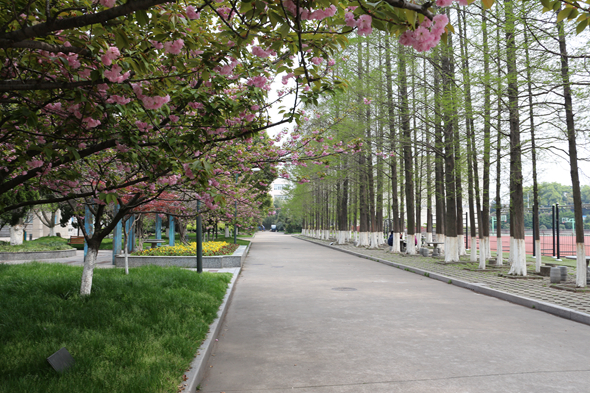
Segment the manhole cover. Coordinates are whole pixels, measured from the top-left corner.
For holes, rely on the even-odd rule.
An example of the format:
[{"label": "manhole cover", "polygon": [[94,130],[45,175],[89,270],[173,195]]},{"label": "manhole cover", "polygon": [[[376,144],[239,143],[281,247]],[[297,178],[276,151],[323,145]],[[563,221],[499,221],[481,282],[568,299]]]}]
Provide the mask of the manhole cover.
[{"label": "manhole cover", "polygon": [[332,288],[332,290],[341,291],[354,291],[358,290],[356,288],[346,287],[335,287],[337,288]]}]

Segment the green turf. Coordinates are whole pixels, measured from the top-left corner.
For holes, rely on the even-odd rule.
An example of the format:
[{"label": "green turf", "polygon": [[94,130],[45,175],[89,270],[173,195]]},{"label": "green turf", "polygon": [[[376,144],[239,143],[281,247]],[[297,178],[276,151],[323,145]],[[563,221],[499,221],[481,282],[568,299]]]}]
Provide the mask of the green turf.
[{"label": "green turf", "polygon": [[41,251],[64,250],[73,248],[67,244],[67,240],[60,237],[55,236],[51,237],[47,236],[49,237],[44,237],[30,241],[23,242],[23,244],[11,246],[9,242],[0,242],[0,252],[30,252]]},{"label": "green turf", "polygon": [[[184,372],[188,367],[216,315],[232,275],[208,273],[198,274],[188,270],[150,266],[132,269],[127,277],[120,269],[99,269],[95,271],[91,296],[78,296],[82,267],[32,263],[20,265],[0,265],[0,388],[0,392],[47,392],[56,393],[89,392],[121,393],[136,392],[175,392]],[[65,346],[76,361],[75,367],[62,375],[56,374],[45,358]]]}]

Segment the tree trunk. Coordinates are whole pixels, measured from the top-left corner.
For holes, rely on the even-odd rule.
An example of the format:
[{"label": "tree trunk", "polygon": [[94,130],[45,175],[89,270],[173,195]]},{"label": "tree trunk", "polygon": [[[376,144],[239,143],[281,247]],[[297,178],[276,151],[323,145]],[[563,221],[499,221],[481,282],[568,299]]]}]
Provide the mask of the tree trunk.
[{"label": "tree trunk", "polygon": [[512,0],[505,0],[505,17],[507,72],[510,133],[510,176],[511,188],[510,209],[511,235],[512,241],[511,247],[512,263],[509,274],[527,276],[525,245],[524,218],[523,181],[522,171],[519,114],[517,69],[516,60],[515,25],[515,19]]},{"label": "tree trunk", "polygon": [[455,170],[455,151],[453,111],[453,89],[452,85],[453,81],[450,53],[453,44],[449,44],[448,48],[443,48],[442,53],[442,62],[441,66],[442,72],[443,101],[444,139],[445,173],[446,203],[445,237],[445,262],[459,262],[459,251],[457,235],[457,194]]},{"label": "tree trunk", "polygon": [[412,137],[410,126],[410,120],[408,98],[406,64],[404,49],[401,45],[398,45],[398,66],[400,85],[400,94],[401,126],[403,134],[404,169],[405,179],[405,196],[407,212],[407,237],[406,241],[407,247],[407,254],[416,254],[414,239],[415,231],[415,224],[414,217],[415,213],[414,206],[414,189],[412,165],[411,139]]},{"label": "tree trunk", "polygon": [[[392,84],[392,64],[390,45],[390,38],[386,37],[385,41],[386,57],[386,74],[387,96],[388,118],[390,145],[390,149],[393,153],[397,150],[396,135],[396,128]],[[400,227],[399,216],[398,191],[397,156],[397,154],[389,158],[390,162],[391,176],[392,214],[391,218],[393,222],[392,228],[394,241],[390,252],[400,253],[399,240],[401,231]]]},{"label": "tree trunk", "polygon": [[[497,133],[496,156],[496,197],[495,201],[497,232],[497,247],[496,266],[503,266],[503,250],[501,226],[502,205],[501,204],[501,169],[502,147],[502,98],[501,94],[502,90],[502,77],[501,62],[497,60],[497,90],[498,94],[497,101]],[[499,57],[500,55],[500,28],[497,28],[496,41],[496,52]],[[500,16],[500,7],[498,3],[496,10],[496,19],[499,20]]]},{"label": "tree trunk", "polygon": [[525,27],[523,30],[524,35],[525,57],[526,61],[527,83],[528,92],[529,114],[531,141],[532,177],[533,175],[533,216],[534,252],[536,261],[535,266],[535,271],[539,274],[541,265],[542,257],[540,239],[539,206],[536,158],[535,128],[533,104],[532,82],[529,49],[528,31],[526,17],[526,13],[524,8],[526,3],[522,2]]},{"label": "tree trunk", "polygon": [[575,128],[571,87],[570,83],[568,57],[563,22],[558,22],[558,28],[561,64],[561,73],[564,89],[564,100],[566,116],[566,121],[568,141],[568,148],[570,160],[570,171],[571,175],[576,229],[576,256],[577,261],[576,270],[576,287],[586,287],[587,283],[587,265],[585,256],[584,237],[584,226],[580,184],[579,178]]}]

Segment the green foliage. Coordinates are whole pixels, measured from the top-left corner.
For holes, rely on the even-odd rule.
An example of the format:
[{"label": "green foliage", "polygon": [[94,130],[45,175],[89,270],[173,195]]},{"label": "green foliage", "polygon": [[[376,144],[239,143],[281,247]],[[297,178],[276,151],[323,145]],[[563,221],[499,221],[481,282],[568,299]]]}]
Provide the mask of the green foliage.
[{"label": "green foliage", "polygon": [[[178,268],[165,268],[153,266],[131,269],[129,276],[116,269],[98,269],[94,274],[93,294],[83,297],[78,296],[81,267],[34,263],[23,265],[0,265],[0,314],[1,318],[0,339],[0,392],[65,393],[88,391],[111,393],[176,391],[184,373],[206,335],[210,324],[215,318],[232,275],[206,273],[198,274]],[[63,375],[58,374],[47,364],[46,357],[65,346],[77,362],[74,367]]]}]

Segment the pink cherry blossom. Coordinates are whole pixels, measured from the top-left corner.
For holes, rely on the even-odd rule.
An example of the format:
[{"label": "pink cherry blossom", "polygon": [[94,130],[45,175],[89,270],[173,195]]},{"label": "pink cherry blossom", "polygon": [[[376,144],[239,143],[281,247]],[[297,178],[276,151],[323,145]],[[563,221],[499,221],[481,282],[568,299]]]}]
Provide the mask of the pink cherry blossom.
[{"label": "pink cherry blossom", "polygon": [[369,15],[361,15],[359,18],[357,26],[358,26],[358,34],[362,36],[363,35],[368,35],[372,33],[372,27],[371,25],[372,21],[372,17]]},{"label": "pink cherry blossom", "polygon": [[323,61],[323,59],[318,57],[313,57],[310,61],[316,65],[320,65]]},{"label": "pink cherry blossom", "polygon": [[453,0],[436,0],[436,5],[440,7],[447,7],[451,5],[452,1]]},{"label": "pink cherry blossom", "polygon": [[270,51],[266,51],[261,48],[257,46],[254,46],[252,49],[252,54],[253,54],[261,58],[265,58],[269,56],[270,55]]},{"label": "pink cherry blossom", "polygon": [[115,5],[116,1],[117,0],[100,0],[100,4],[108,8],[112,8]]},{"label": "pink cherry blossom", "polygon": [[196,12],[196,8],[194,6],[190,5],[185,8],[187,17],[192,20],[199,19],[200,17],[200,12]]},{"label": "pink cherry blossom", "polygon": [[166,53],[173,54],[179,54],[181,51],[184,45],[184,41],[181,39],[177,39],[177,40],[166,42],[163,45]]},{"label": "pink cherry blossom", "polygon": [[109,66],[111,65],[113,60],[120,56],[120,52],[118,48],[116,47],[110,47],[106,52],[105,54],[101,56],[101,60],[102,62],[105,66]]},{"label": "pink cherry blossom", "polygon": [[434,17],[433,22],[438,25],[446,26],[449,22],[448,17],[444,14],[439,14]]},{"label": "pink cherry blossom", "polygon": [[351,12],[347,12],[345,15],[345,24],[350,27],[353,28],[357,26],[357,22],[354,17],[354,14]]},{"label": "pink cherry blossom", "polygon": [[247,85],[252,86],[254,86],[259,88],[263,88],[267,81],[267,78],[263,76],[256,76],[248,79]]}]

